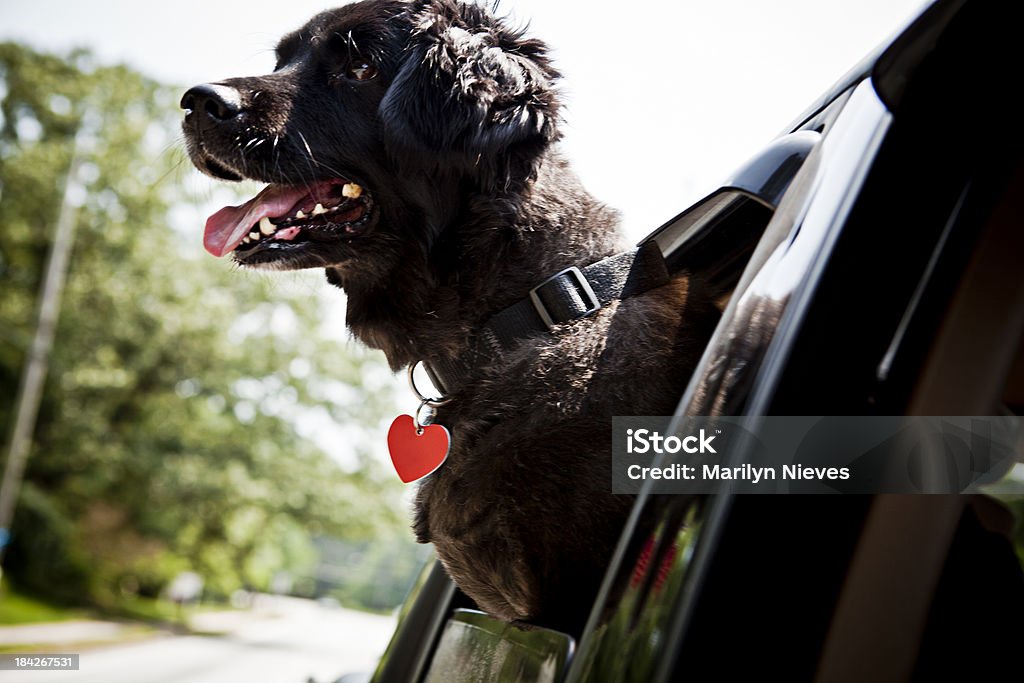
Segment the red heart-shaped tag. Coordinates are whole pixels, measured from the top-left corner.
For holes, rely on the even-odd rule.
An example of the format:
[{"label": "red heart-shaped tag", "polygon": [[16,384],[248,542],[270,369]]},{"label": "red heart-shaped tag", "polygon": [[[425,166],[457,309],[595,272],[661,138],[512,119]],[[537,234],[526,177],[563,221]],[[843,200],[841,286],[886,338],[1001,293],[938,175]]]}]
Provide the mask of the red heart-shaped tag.
[{"label": "red heart-shaped tag", "polygon": [[413,418],[409,415],[400,415],[393,422],[389,430],[387,439],[388,447],[393,464],[401,480],[405,483],[414,482],[431,474],[443,464],[448,455],[450,444],[450,434],[444,426],[436,424],[424,426],[419,434]]}]

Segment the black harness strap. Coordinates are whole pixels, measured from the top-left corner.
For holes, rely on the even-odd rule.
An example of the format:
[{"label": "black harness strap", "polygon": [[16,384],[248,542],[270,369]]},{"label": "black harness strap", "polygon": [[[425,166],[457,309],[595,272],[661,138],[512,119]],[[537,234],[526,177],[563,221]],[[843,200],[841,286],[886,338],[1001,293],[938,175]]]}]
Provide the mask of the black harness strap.
[{"label": "black harness strap", "polygon": [[549,333],[558,325],[588,316],[615,300],[626,298],[666,284],[670,281],[670,275],[659,247],[653,240],[630,251],[608,257],[582,268],[572,267],[562,270],[533,288],[528,296],[496,314],[487,321],[465,355],[459,358],[435,360],[423,363],[432,382],[446,396],[451,395],[467,382],[486,361],[500,357],[526,338]]}]

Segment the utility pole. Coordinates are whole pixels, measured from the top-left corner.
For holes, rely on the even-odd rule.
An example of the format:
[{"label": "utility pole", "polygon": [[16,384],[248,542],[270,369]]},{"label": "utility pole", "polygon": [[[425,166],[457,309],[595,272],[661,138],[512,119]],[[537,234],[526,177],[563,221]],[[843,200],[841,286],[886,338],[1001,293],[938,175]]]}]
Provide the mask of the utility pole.
[{"label": "utility pole", "polygon": [[29,454],[60,310],[62,296],[74,235],[77,207],[72,199],[73,194],[79,187],[77,179],[83,136],[81,130],[74,140],[69,168],[64,180],[62,195],[53,241],[46,261],[40,295],[35,333],[25,361],[13,412],[15,416],[7,451],[7,458],[0,489],[0,577],[5,546],[10,538],[10,529],[26,463]]}]

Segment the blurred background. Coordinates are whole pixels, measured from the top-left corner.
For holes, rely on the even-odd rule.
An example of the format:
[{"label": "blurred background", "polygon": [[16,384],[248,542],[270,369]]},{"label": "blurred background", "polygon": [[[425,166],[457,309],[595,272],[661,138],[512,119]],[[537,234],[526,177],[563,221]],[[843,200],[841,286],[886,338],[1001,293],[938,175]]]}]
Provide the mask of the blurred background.
[{"label": "blurred background", "polygon": [[[211,182],[193,170],[182,149],[177,100],[190,84],[271,70],[275,40],[326,5],[300,0],[257,10],[241,0],[153,4],[111,0],[83,3],[0,0],[0,420],[5,436],[0,463],[21,452],[25,468],[6,466],[13,521],[1,533],[0,652],[88,651],[93,671],[32,680],[151,680],[127,662],[161,662],[160,680],[327,680],[349,669],[370,667],[387,642],[395,610],[431,550],[413,543],[408,527],[408,493],[390,469],[384,443],[388,423],[416,402],[379,356],[350,341],[345,331],[343,293],[325,284],[322,272],[267,274],[242,272],[202,251],[204,217],[224,204],[241,202],[259,188]],[[634,3],[563,5],[537,0],[503,0],[497,9],[549,43],[564,78],[566,151],[596,196],[621,209],[631,238],[639,239],[715,187],[920,6],[919,0],[821,0]],[[45,286],[48,258],[57,255],[49,287]],[[18,388],[39,384],[38,401]]]}]

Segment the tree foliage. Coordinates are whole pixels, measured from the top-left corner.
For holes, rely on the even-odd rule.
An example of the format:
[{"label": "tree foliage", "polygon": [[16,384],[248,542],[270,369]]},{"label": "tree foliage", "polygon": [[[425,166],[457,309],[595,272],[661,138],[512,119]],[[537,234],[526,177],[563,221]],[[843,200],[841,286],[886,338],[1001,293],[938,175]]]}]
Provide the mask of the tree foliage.
[{"label": "tree foliage", "polygon": [[336,445],[351,456],[345,469],[327,455],[316,424],[364,425],[379,436],[390,393],[358,389],[382,372],[382,361],[347,344],[316,335],[328,305],[342,306],[340,291],[326,302],[319,286],[241,274],[201,253],[197,231],[174,225],[174,212],[197,201],[184,190],[185,163],[177,144],[176,92],[121,66],[99,66],[83,51],[61,59],[9,43],[0,46],[0,417],[9,426],[19,376],[34,327],[39,284],[77,134],[80,162],[68,196],[77,207],[76,239],[32,450],[5,563],[12,580],[50,596],[101,603],[115,601],[120,591],[154,593],[177,571],[192,569],[206,576],[208,588],[221,594],[243,585],[262,587],[279,568],[299,572],[316,562],[312,539],[319,534],[354,539],[401,535],[405,523],[397,487],[360,442],[369,441],[355,428],[351,443]]}]

